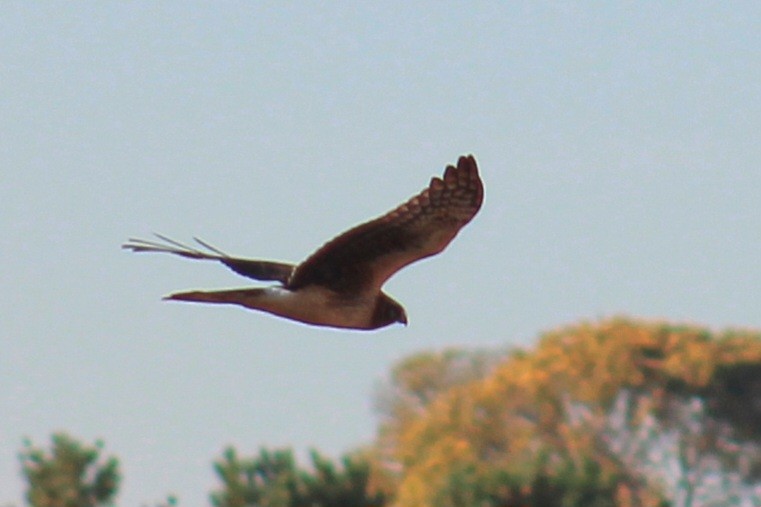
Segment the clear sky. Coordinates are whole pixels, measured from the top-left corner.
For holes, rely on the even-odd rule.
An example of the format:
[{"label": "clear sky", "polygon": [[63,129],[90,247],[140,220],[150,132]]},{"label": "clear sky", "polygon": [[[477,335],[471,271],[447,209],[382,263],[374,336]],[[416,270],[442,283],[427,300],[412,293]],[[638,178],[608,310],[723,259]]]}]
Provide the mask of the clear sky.
[{"label": "clear sky", "polygon": [[[372,396],[394,362],[416,351],[449,347],[530,346],[541,331],[577,321],[621,314],[721,326],[761,327],[761,5],[755,2],[332,2],[9,2],[0,5],[0,501],[21,504],[23,486],[16,456],[25,435],[46,446],[51,433],[62,429],[87,442],[101,437],[122,463],[125,477],[119,505],[136,506],[177,494],[183,506],[208,505],[207,494],[217,483],[210,465],[230,443],[247,455],[264,446],[316,447],[334,456],[372,439],[375,429]],[[180,289],[233,287],[249,284],[221,266],[156,255],[134,255],[118,248],[125,239],[158,231],[184,241],[196,235],[234,254],[298,262],[329,238],[406,200],[462,153],[476,154],[487,190],[483,210],[442,255],[404,270],[387,284],[387,290],[407,307],[411,325],[367,333],[318,329],[235,308],[160,302],[161,296]]]}]

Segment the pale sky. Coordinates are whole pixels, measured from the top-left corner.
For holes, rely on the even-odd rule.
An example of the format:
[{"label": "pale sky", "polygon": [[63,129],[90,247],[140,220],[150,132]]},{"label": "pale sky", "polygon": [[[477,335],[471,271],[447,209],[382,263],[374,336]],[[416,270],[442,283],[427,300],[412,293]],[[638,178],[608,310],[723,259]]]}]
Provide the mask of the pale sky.
[{"label": "pale sky", "polygon": [[[218,483],[211,464],[230,443],[246,456],[265,446],[315,447],[334,456],[371,441],[376,429],[373,395],[395,362],[414,352],[451,347],[531,346],[542,331],[586,319],[623,315],[723,326],[761,327],[761,5],[755,2],[378,2],[205,2],[8,2],[0,5],[0,344],[0,503],[22,504],[23,485],[16,456],[25,435],[48,446],[50,433],[63,430],[89,443],[100,437],[120,460],[125,478],[117,504],[136,507],[176,494],[183,506],[209,505],[208,494]],[[404,201],[465,152],[479,160],[486,190],[484,208],[442,255],[405,269],[387,284],[387,291],[406,306],[411,325],[367,333],[318,329],[242,309],[161,302],[161,296],[176,290],[250,285],[220,265],[120,251],[121,242],[157,231],[185,241],[196,235],[234,254],[298,262],[329,238]]]}]

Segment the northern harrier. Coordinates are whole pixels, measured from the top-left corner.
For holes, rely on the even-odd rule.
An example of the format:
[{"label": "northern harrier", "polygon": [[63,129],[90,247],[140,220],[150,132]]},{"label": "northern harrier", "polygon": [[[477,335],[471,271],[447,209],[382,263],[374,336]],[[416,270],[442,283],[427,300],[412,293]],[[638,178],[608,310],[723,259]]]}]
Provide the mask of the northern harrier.
[{"label": "northern harrier", "polygon": [[171,294],[163,299],[193,302],[235,304],[313,325],[366,330],[376,329],[398,322],[406,325],[407,318],[404,307],[380,290],[386,280],[406,265],[441,252],[480,209],[483,198],[483,188],[474,156],[459,157],[457,167],[447,166],[443,178],[434,177],[423,191],[385,215],[353,228],[328,242],[299,265],[232,257],[201,240],[195,239],[203,250],[185,245],[160,235],[156,236],[164,242],[131,239],[122,247],[137,252],[166,252],[189,258],[219,261],[240,275],[257,280],[279,282],[277,286],[210,291],[194,291]]}]

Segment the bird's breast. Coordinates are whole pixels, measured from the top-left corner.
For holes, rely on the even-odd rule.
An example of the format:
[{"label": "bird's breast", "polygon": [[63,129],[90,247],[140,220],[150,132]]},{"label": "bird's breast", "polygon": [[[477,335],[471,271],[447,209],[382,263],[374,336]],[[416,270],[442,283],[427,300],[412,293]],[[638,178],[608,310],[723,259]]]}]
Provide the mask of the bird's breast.
[{"label": "bird's breast", "polygon": [[271,287],[260,292],[257,296],[243,302],[243,306],[250,308],[265,311],[283,317],[314,325],[360,329],[370,329],[375,302],[372,298],[345,298],[326,288],[312,285],[293,291],[280,287]]}]

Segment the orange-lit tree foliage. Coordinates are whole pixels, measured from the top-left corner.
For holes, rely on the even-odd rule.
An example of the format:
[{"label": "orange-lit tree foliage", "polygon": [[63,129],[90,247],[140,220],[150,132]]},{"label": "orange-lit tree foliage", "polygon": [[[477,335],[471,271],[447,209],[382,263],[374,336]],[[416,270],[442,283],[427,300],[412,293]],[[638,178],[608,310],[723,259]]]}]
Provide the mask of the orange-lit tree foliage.
[{"label": "orange-lit tree foliage", "polygon": [[[761,470],[761,342],[759,333],[740,331],[713,332],[699,327],[619,318],[560,329],[545,334],[534,351],[514,352],[489,369],[483,357],[471,356],[465,374],[448,377],[446,366],[458,358],[460,367],[468,354],[449,352],[449,360],[421,361],[420,378],[416,378],[415,362],[397,371],[391,382],[409,387],[409,391],[393,395],[397,412],[387,410],[379,441],[399,480],[396,505],[415,507],[469,505],[648,506],[667,505],[698,505],[701,478],[719,477],[734,484],[711,494],[751,495],[745,485],[758,481]],[[663,474],[677,476],[675,481],[657,479]]]}]

